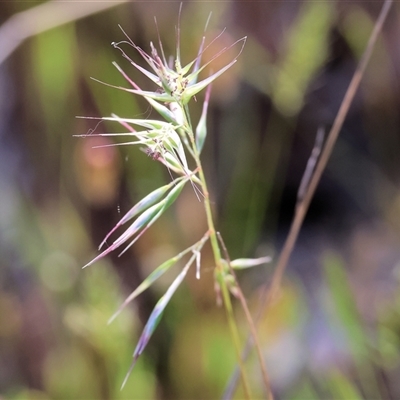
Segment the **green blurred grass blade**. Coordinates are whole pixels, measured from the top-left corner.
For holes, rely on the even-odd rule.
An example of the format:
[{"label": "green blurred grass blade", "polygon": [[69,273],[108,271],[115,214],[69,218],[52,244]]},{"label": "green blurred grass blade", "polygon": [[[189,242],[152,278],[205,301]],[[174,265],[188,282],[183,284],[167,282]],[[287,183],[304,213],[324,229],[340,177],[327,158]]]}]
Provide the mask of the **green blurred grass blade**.
[{"label": "green blurred grass blade", "polygon": [[327,254],[324,259],[324,269],[326,280],[335,308],[337,316],[347,334],[349,342],[349,349],[352,355],[358,371],[360,382],[367,395],[371,398],[378,398],[379,388],[372,365],[373,360],[368,345],[368,339],[365,328],[363,325],[361,317],[357,309],[355,299],[351,290],[343,261],[337,256],[333,254]]},{"label": "green blurred grass blade", "polygon": [[359,392],[355,385],[341,373],[338,371],[333,371],[330,375],[328,381],[328,385],[330,390],[331,398],[334,399],[342,399],[361,400],[364,398]]},{"label": "green blurred grass blade", "polygon": [[368,354],[366,347],[366,338],[359,314],[355,304],[355,300],[348,282],[348,278],[345,271],[345,267],[341,259],[333,254],[328,254],[324,260],[324,271],[329,291],[332,297],[337,315],[339,319],[346,331],[351,344],[351,351],[354,358],[359,360]]},{"label": "green blurred grass blade", "polygon": [[290,393],[287,397],[288,400],[316,400],[320,398],[320,397],[310,382],[306,381],[304,383],[304,381],[294,388],[292,393]]},{"label": "green blurred grass blade", "polygon": [[313,2],[306,2],[302,8],[295,22],[292,26],[287,38],[287,52],[277,69],[277,73],[273,82],[273,88],[272,99],[276,107],[282,114],[293,116],[297,114],[303,105],[305,93],[310,82],[321,67],[325,61],[328,55],[329,43],[329,36],[331,31],[331,27],[335,20],[335,10],[332,2],[325,1],[317,1]]}]

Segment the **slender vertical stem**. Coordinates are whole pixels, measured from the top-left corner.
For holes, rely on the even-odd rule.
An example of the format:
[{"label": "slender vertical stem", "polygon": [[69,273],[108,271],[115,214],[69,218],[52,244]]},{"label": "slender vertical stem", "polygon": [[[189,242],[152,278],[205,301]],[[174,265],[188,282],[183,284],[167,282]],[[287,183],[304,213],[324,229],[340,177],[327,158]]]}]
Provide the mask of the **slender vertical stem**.
[{"label": "slender vertical stem", "polygon": [[268,400],[272,400],[274,399],[270,384],[270,382],[261,349],[261,346],[259,341],[256,327],[254,323],[248,306],[244,295],[241,289],[235,272],[231,264],[231,261],[227,249],[220,233],[217,231],[217,236],[221,244],[224,255],[229,267],[230,271],[235,283],[237,290],[237,296],[239,299],[246,317],[255,346],[260,365],[265,387],[266,387]]},{"label": "slender vertical stem", "polygon": [[210,240],[213,252],[217,276],[222,277],[218,281],[219,285],[220,285],[232,338],[234,345],[239,368],[240,369],[244,392],[246,399],[251,399],[250,387],[247,379],[241,354],[241,347],[237,325],[234,317],[232,304],[229,292],[224,276],[224,267],[222,261],[221,253],[214,224],[208,189],[198,150],[196,144],[190,120],[190,117],[187,106],[182,109],[186,124],[188,129],[186,131],[190,140],[196,165],[201,183],[202,190],[204,197],[204,204]]},{"label": "slender vertical stem", "polygon": [[238,331],[233,312],[232,303],[231,304],[230,294],[225,281],[223,278],[223,275],[221,275],[221,279],[219,281],[221,288],[228,320],[229,325],[232,337],[234,344],[236,355],[241,373],[241,377],[244,391],[246,399],[250,399],[252,398],[247,377],[244,368],[244,366],[241,354],[241,346]]},{"label": "slender vertical stem", "polygon": [[251,397],[248,380],[245,371],[241,354],[241,347],[238,330],[235,320],[233,312],[232,304],[228,288],[223,277],[224,273],[220,250],[214,224],[207,185],[199,156],[195,149],[197,167],[199,168],[199,176],[202,186],[204,197],[204,204],[210,236],[210,240],[213,251],[214,259],[216,265],[215,267],[219,276],[221,277],[218,282],[221,288],[231,334],[235,349],[239,367],[241,372],[241,377],[246,398],[250,399]]}]

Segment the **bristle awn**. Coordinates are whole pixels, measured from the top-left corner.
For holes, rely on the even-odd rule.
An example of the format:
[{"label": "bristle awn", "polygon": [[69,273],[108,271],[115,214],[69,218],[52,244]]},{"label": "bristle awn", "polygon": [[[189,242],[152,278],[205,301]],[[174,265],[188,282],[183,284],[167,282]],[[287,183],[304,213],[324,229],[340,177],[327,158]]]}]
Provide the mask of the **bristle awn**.
[{"label": "bristle awn", "polygon": [[115,62],[112,62],[113,65],[121,74],[135,89],[140,90],[140,88],[135,82],[131,80],[121,67]]},{"label": "bristle awn", "polygon": [[[129,36],[122,27],[121,25],[118,25],[120,29],[128,40],[128,42],[134,49],[138,51],[141,56],[148,62],[152,59],[151,58],[145,51],[135,44]],[[123,42],[118,42],[121,43],[125,43]],[[118,45],[118,43],[114,44],[117,45]]]},{"label": "bristle awn", "polygon": [[125,377],[120,389],[122,391],[125,386],[128,379],[131,374],[134,367],[136,363],[136,360],[133,361],[135,362],[132,362],[130,367]]},{"label": "bristle awn", "polygon": [[[203,36],[202,41],[199,48],[198,54],[195,60],[196,60],[194,64],[193,71],[194,72],[195,72],[199,69],[201,61],[201,58],[205,41],[205,36]],[[196,75],[190,82],[190,84],[196,83],[198,75]]]},{"label": "bristle awn", "polygon": [[95,78],[94,77],[90,77],[90,79],[96,82],[112,88],[113,88],[125,91],[132,93],[136,93],[137,91],[138,90],[134,90],[126,88],[119,86],[113,85]]},{"label": "bristle awn", "polygon": [[[130,125],[121,119],[119,119],[119,121],[118,122],[127,129],[133,133],[137,131]],[[110,114],[115,118],[119,118],[116,114]]]},{"label": "bristle awn", "polygon": [[[243,41],[243,43],[240,49],[238,54],[234,57],[233,61],[224,67],[217,71],[218,75],[216,76],[218,76],[229,68],[236,62],[238,57],[239,57],[243,50],[247,37],[243,37],[227,47],[225,47],[212,57],[211,59],[195,72],[194,72],[188,76],[188,79],[192,80],[194,75],[199,73],[211,63],[220,56],[238,43],[242,41]],[[207,79],[206,79],[201,82],[207,81]],[[213,76],[216,74],[212,75]]]},{"label": "bristle awn", "polygon": [[174,101],[175,100],[173,97],[166,93],[162,93],[146,91],[133,89],[130,89],[119,86],[113,85],[102,81],[92,77],[89,79],[91,79],[106,86],[110,87],[131,93],[139,95],[143,97],[149,97],[159,101],[168,102]]},{"label": "bristle awn", "polygon": [[158,41],[161,53],[162,59],[164,63],[164,65],[167,65],[167,63],[163,47],[161,39],[158,25],[156,17],[154,17],[155,24],[157,33]]},{"label": "bristle awn", "polygon": [[74,137],[81,137],[85,138],[90,137],[113,137],[132,136],[136,136],[132,133],[122,132],[118,132],[114,133],[99,133],[93,134],[95,133],[89,134],[74,135]]},{"label": "bristle awn", "polygon": [[208,16],[206,21],[204,29],[204,34],[208,28],[208,26],[210,22],[212,15],[212,11],[211,11]]},{"label": "bristle awn", "polygon": [[95,126],[93,129],[89,129],[88,131],[88,135],[92,135],[97,129],[99,125],[104,121],[102,120],[100,120]]},{"label": "bristle awn", "polygon": [[135,48],[136,47],[137,47],[136,45],[129,36],[124,30],[120,24],[118,24],[118,26],[128,40],[128,42],[131,46]]},{"label": "bristle awn", "polygon": [[[198,70],[200,65],[206,38],[206,31],[212,15],[212,12],[210,12],[205,25],[204,28],[203,35],[195,61],[193,69],[193,73],[194,72]],[[192,83],[196,83],[197,79],[197,74],[196,77],[192,80],[190,81],[191,85]],[[192,62],[187,65],[191,67]]]},{"label": "bristle awn", "polygon": [[74,118],[81,119],[96,120],[103,120],[103,117],[99,117],[83,116],[77,116]]},{"label": "bristle awn", "polygon": [[111,246],[105,250],[100,254],[93,259],[88,263],[83,266],[82,269],[86,268],[107,255],[111,252],[116,248],[115,246]]},{"label": "bristle awn", "polygon": [[176,55],[176,64],[177,62],[176,68],[178,71],[182,69],[181,64],[180,43],[180,27],[181,23],[182,13],[183,2],[180,3],[180,4],[178,16],[178,23],[176,29],[176,50],[177,48]]},{"label": "bristle awn", "polygon": [[[130,44],[135,50],[139,52],[139,53],[142,57],[155,72],[157,72],[158,69],[154,62],[153,58],[146,53],[145,51],[135,44],[123,29],[120,25],[119,26],[121,30],[128,39]],[[122,51],[119,47],[118,48]]]},{"label": "bristle awn", "polygon": [[190,179],[191,185],[198,201],[200,202],[201,200],[199,196],[200,194],[204,199],[204,195],[200,188],[198,188],[196,184],[191,180],[193,179]]},{"label": "bristle awn", "polygon": [[[195,59],[193,60],[184,67],[182,68],[182,72],[186,73],[185,74],[189,72],[193,65],[194,65],[193,72],[188,76],[193,76],[189,80],[190,83],[196,82],[197,78],[197,76],[196,72],[199,71],[199,67],[201,60],[202,55],[203,55],[208,48],[225,32],[226,28],[224,28],[205,48],[204,46],[206,38],[204,33],[204,35],[201,42],[198,53]],[[226,48],[222,49],[226,51]]]},{"label": "bristle awn", "polygon": [[166,167],[170,176],[172,180],[173,182],[174,180],[170,167],[169,169],[169,167],[167,162],[164,156],[164,154],[162,154],[161,159],[162,157],[161,161]]},{"label": "bristle awn", "polygon": [[[199,69],[200,64],[202,56],[207,49],[225,32],[226,28],[224,28],[221,33],[216,36],[206,47],[204,47],[205,41],[206,40],[205,31],[204,32],[197,56],[192,62],[187,65],[187,70],[186,67],[183,69],[185,72],[189,72],[188,71],[193,64],[194,61],[194,65],[193,72],[191,75],[194,75]],[[196,82],[197,78],[197,74],[195,77],[190,80],[191,83]],[[206,30],[208,23],[208,19],[206,24],[205,29]],[[209,18],[211,17],[211,13],[210,12]]]},{"label": "bristle awn", "polygon": [[135,141],[131,142],[115,143],[103,145],[100,145],[94,146],[91,148],[96,149],[100,148],[115,147],[120,146],[133,145],[140,144],[143,142],[141,141]]},{"label": "bristle awn", "polygon": [[[159,86],[160,82],[158,76],[148,71],[139,65],[135,63],[132,60],[131,64],[134,66],[147,77],[157,85]],[[140,90],[141,90],[139,86],[133,81],[128,77],[128,76],[116,62],[111,62],[124,77],[135,89]]]}]

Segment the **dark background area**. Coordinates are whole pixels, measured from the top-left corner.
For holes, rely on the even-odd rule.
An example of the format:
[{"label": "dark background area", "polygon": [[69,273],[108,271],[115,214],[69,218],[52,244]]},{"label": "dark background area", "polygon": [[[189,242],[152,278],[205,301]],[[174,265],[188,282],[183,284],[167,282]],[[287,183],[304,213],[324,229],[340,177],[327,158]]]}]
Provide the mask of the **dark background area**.
[{"label": "dark background area", "polygon": [[[157,42],[155,16],[166,53],[174,55],[179,2],[145,2],[124,4],[27,38],[0,66],[0,395],[7,399],[219,399],[236,362],[223,310],[216,306],[210,249],[203,256],[203,274],[199,282],[192,273],[168,306],[163,319],[123,391],[119,390],[142,328],[156,302],[176,276],[178,267],[145,293],[110,326],[106,322],[121,302],[157,265],[198,240],[206,229],[202,207],[191,190],[185,190],[174,206],[123,257],[111,256],[82,271],[81,267],[95,255],[98,244],[129,208],[147,193],[170,180],[167,170],[137,149],[128,146],[93,148],[113,142],[105,138],[76,138],[96,127],[96,121],[74,117],[119,115],[133,118],[149,116],[148,104],[130,94],[96,83],[90,76],[110,84],[127,86],[111,62],[116,61],[143,90],[150,83],[109,44],[125,39],[118,25],[145,51],[150,51],[150,41]],[[400,114],[400,20],[398,3],[394,3],[306,219],[286,273],[280,297],[263,319],[259,331],[274,393],[281,399],[399,398],[400,334],[400,190]],[[213,84],[203,162],[211,190],[217,223],[233,258],[272,255],[274,261],[288,232],[301,179],[320,126],[328,133],[383,3],[379,2],[287,2],[184,2],[181,18],[181,50],[184,63],[195,58],[209,12],[213,14],[206,33],[208,43],[226,27],[226,31],[205,54],[205,59],[241,37],[249,37],[237,63]],[[257,308],[260,286],[271,278],[275,262],[240,273],[241,284],[254,312]],[[0,25],[19,13],[37,6],[40,2],[0,2]],[[255,356],[247,365],[256,394],[263,399],[261,375]],[[233,59],[235,51],[224,54],[211,65],[213,72]],[[235,304],[239,325],[244,339],[248,328],[239,304]],[[191,106],[194,121],[200,116],[203,92]],[[101,123],[97,132],[116,132],[114,125]],[[58,20],[57,12],[42,18]],[[132,51],[131,58],[140,63],[140,57]],[[69,6],[79,8],[80,2],[71,2]]]}]

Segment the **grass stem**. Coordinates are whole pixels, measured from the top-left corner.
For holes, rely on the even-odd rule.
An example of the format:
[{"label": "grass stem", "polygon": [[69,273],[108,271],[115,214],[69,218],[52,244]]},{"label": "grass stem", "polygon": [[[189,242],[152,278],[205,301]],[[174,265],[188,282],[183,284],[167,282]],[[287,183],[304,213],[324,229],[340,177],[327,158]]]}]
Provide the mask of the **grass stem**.
[{"label": "grass stem", "polygon": [[217,275],[221,277],[218,282],[221,288],[224,303],[227,315],[228,322],[235,350],[243,386],[244,393],[246,399],[251,399],[251,393],[241,354],[241,345],[239,337],[238,328],[234,316],[229,290],[225,280],[223,279],[224,271],[224,267],[222,261],[221,253],[214,224],[213,216],[210,201],[209,193],[201,161],[199,152],[196,145],[192,128],[190,122],[188,110],[186,107],[183,113],[187,123],[189,137],[191,142],[195,160],[204,197],[204,204],[211,245],[213,253]]}]

